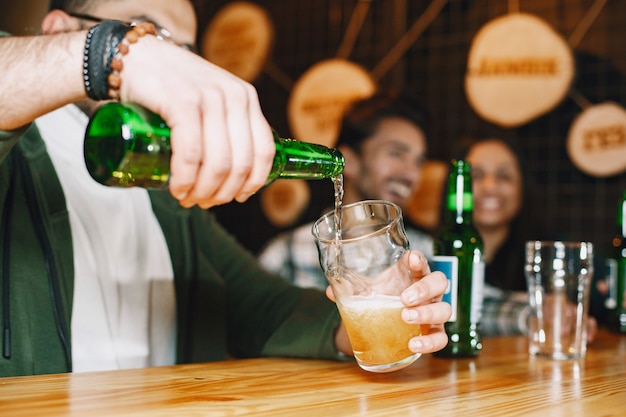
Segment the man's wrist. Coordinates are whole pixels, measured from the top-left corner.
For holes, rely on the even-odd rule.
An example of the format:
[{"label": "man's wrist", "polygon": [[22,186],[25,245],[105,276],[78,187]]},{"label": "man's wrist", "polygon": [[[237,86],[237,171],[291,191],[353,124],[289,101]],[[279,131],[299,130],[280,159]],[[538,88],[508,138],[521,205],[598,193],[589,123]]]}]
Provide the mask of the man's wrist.
[{"label": "man's wrist", "polygon": [[85,90],[88,97],[94,100],[105,100],[111,98],[109,94],[109,82],[108,78],[112,71],[111,62],[118,52],[120,45],[126,34],[132,29],[123,22],[110,20],[105,20],[89,30],[86,37],[83,58],[83,78]]}]

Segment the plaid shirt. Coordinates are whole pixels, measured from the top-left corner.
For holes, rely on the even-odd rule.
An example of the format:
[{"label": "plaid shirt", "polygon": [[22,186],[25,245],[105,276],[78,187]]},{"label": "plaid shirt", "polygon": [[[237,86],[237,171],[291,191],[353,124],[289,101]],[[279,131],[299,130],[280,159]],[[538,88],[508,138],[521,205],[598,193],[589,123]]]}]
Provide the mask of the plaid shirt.
[{"label": "plaid shirt", "polygon": [[[278,274],[299,287],[326,289],[328,283],[319,262],[318,252],[312,232],[313,222],[296,228],[288,232],[284,232],[269,242],[259,256],[259,260],[262,266],[267,270]],[[416,229],[405,227],[411,249],[417,249],[430,259],[433,254],[433,241],[431,236]]]},{"label": "plaid shirt", "polygon": [[[328,283],[320,266],[317,249],[311,231],[312,224],[307,224],[297,228],[292,231],[283,233],[272,240],[259,255],[259,261],[266,270],[276,273],[300,287],[325,289]],[[528,297],[525,291],[505,291],[485,283],[482,318],[480,329],[483,336],[526,334],[529,312]],[[420,250],[430,259],[433,254],[433,242],[431,237],[414,229],[407,228],[411,248]]]},{"label": "plaid shirt", "polygon": [[483,307],[480,331],[483,336],[510,335],[514,335],[527,334],[530,309],[527,292],[521,291],[507,291],[499,289],[488,284],[485,284],[483,300]]}]

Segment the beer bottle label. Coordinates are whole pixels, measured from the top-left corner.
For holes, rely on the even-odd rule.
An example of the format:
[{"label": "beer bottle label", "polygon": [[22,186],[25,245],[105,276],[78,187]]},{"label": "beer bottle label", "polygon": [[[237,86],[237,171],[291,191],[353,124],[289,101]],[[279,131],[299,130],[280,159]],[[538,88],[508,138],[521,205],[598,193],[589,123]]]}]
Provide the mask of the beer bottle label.
[{"label": "beer bottle label", "polygon": [[[452,314],[448,322],[455,322],[457,319],[458,293],[458,269],[459,259],[455,256],[434,256],[432,259],[432,266],[431,270],[444,273],[448,281],[448,286],[443,296],[442,300],[451,305]],[[472,287],[471,300],[470,323],[479,323],[482,317],[482,306],[484,287],[484,276],[485,266],[483,261],[473,262],[472,275]]]},{"label": "beer bottle label", "polygon": [[472,285],[470,323],[480,323],[482,316],[482,308],[484,288],[484,283],[485,265],[483,261],[473,261],[472,278]]},{"label": "beer bottle label", "polygon": [[618,307],[622,309],[622,311],[626,310],[626,260],[623,258],[617,262],[617,284],[616,286],[617,290],[615,293]]},{"label": "beer bottle label", "polygon": [[445,302],[449,303],[451,306],[452,314],[448,322],[455,322],[457,319],[458,291],[458,265],[459,259],[455,256],[434,256],[432,259],[432,270],[443,272],[448,281],[448,285],[442,299]]},{"label": "beer bottle label", "polygon": [[616,309],[617,305],[617,281],[618,269],[617,260],[609,258],[605,260],[606,275],[606,279],[608,286],[608,292],[607,297],[605,300],[605,307],[610,310]]}]

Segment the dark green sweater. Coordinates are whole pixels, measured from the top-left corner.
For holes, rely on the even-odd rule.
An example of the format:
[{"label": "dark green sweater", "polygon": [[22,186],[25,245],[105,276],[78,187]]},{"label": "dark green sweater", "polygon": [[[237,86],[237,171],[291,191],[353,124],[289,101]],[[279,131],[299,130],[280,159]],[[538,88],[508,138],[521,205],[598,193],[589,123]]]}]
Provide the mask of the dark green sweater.
[{"label": "dark green sweater", "polygon": [[[293,287],[284,280],[265,272],[257,263],[253,255],[242,248],[216,221],[210,212],[197,208],[184,209],[165,191],[150,192],[153,209],[166,238],[174,271],[177,308],[177,363],[223,360],[228,357],[285,356],[337,358],[332,337],[340,319],[335,306],[322,292]],[[3,354],[0,358],[0,376],[71,372],[71,342],[70,325],[74,281],[72,240],[68,214],[62,189],[44,145],[35,127],[12,132],[0,132],[0,281],[0,321],[2,329]]]}]

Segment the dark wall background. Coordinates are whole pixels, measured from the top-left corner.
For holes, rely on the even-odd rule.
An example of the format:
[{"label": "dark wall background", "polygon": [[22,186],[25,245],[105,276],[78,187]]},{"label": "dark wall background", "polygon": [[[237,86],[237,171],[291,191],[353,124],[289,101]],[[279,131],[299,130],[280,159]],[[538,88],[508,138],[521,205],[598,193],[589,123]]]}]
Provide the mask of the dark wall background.
[{"label": "dark wall background", "polygon": [[0,30],[2,30],[17,35],[32,35],[40,32],[40,23],[49,6],[49,0],[0,0]]},{"label": "dark wall background", "polygon": [[[574,168],[566,153],[565,144],[568,130],[573,120],[583,110],[572,98],[566,98],[556,109],[527,125],[504,132],[515,140],[534,190],[532,203],[540,214],[535,221],[545,236],[594,241],[601,250],[614,233],[617,200],[626,186],[626,174],[605,178],[591,177]],[[447,160],[449,152],[460,137],[487,127],[470,108],[464,94],[463,83],[467,55],[472,38],[481,27],[492,19],[507,13],[510,2],[503,0],[451,0],[391,70],[380,79],[380,85],[404,89],[416,95],[430,108],[434,121],[434,132],[430,139],[431,157]],[[255,2],[267,10],[274,22],[277,33],[271,61],[294,81],[315,62],[335,56],[357,0],[260,0]],[[577,64],[574,89],[592,104],[612,100],[626,107],[626,2],[609,0],[575,49]],[[426,9],[430,1],[379,0],[371,2],[370,9],[350,58],[370,70],[376,66],[404,32]],[[258,196],[243,204],[234,203],[214,209],[221,221],[251,250],[256,251],[279,230],[271,225],[262,214]],[[519,11],[540,16],[567,40],[596,1],[590,0],[519,0]],[[255,81],[266,116],[281,133],[290,134],[285,112],[290,91],[265,73]],[[314,199],[299,223],[314,220],[324,208],[332,204],[332,186],[328,182],[310,183]],[[226,1],[209,0],[197,3],[201,28]]]},{"label": "dark wall background", "polygon": [[[469,107],[463,89],[466,58],[472,38],[481,27],[492,19],[507,13],[510,5],[543,18],[567,40],[597,0],[449,0],[441,12],[394,66],[379,81],[380,86],[404,89],[416,95],[430,108],[434,121],[434,130],[430,140],[431,157],[447,160],[449,151],[460,137],[481,129],[484,124]],[[529,202],[540,211],[536,224],[549,235],[596,242],[601,249],[614,232],[616,202],[626,186],[626,173],[605,179],[590,177],[577,170],[568,159],[565,149],[568,128],[581,109],[573,99],[567,97],[555,110],[526,125],[506,132],[518,145],[526,171],[535,187],[533,200]],[[274,22],[276,34],[270,62],[285,76],[280,80],[264,71],[255,82],[264,111],[269,121],[284,135],[291,135],[287,121],[286,108],[289,96],[289,85],[317,61],[335,56],[358,0],[256,0],[255,3],[266,9]],[[626,107],[626,1],[609,0],[575,49],[578,70],[573,88],[592,104],[612,99]],[[402,35],[424,13],[431,0],[371,0],[369,10],[349,59],[370,70],[374,69]],[[244,204],[234,203],[214,209],[220,219],[247,247],[256,252],[268,239],[280,231],[266,220],[259,206],[259,196]],[[48,0],[0,0],[0,25],[18,34],[36,34],[40,18],[47,8]],[[332,187],[329,181],[310,182],[312,201],[299,223],[313,220],[332,203]],[[217,11],[230,1],[220,0],[193,0],[198,12],[200,34]]]}]

